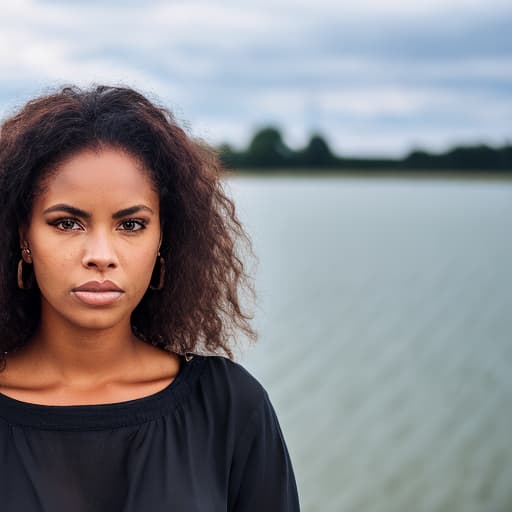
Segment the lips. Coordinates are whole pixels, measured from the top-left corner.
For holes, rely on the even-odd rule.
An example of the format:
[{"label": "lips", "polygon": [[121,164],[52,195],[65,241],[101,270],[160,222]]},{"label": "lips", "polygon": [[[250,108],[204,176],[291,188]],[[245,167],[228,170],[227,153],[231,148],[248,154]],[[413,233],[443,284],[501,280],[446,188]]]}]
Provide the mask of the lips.
[{"label": "lips", "polygon": [[115,285],[113,282],[107,280],[102,282],[95,281],[91,281],[86,283],[78,287],[73,289],[73,291],[98,292],[108,292],[110,291],[123,292],[123,290]]},{"label": "lips", "polygon": [[111,304],[118,300],[124,292],[123,290],[110,281],[105,281],[101,282],[95,281],[91,281],[71,290],[75,297],[85,304],[98,306]]}]

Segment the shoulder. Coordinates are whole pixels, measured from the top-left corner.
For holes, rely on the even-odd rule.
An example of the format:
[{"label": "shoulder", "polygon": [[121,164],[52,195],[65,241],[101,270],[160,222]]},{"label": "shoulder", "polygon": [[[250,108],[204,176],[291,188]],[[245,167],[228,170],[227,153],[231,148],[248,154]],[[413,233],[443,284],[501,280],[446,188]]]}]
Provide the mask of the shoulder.
[{"label": "shoulder", "polygon": [[198,383],[190,409],[191,414],[197,413],[187,424],[188,429],[199,429],[197,438],[216,447],[212,449],[205,444],[204,451],[213,450],[218,460],[224,460],[228,475],[228,509],[250,511],[274,510],[295,512],[299,510],[298,497],[294,474],[287,447],[276,415],[267,393],[258,380],[241,365],[228,359],[216,356],[195,356],[196,361],[192,367],[201,368]]},{"label": "shoulder", "polygon": [[255,411],[262,408],[269,399],[267,392],[260,382],[247,370],[241,364],[220,356],[200,356],[194,355],[195,363],[199,369],[197,382],[203,396],[218,410],[223,410],[227,413],[248,418]]},{"label": "shoulder", "polygon": [[209,422],[210,438],[213,432],[218,432],[219,446],[228,454],[229,482],[229,510],[259,511],[264,510],[299,511],[298,495],[292,466],[287,447],[276,414],[266,391],[257,379],[238,363],[220,357],[209,357],[204,360],[203,385],[211,386],[209,394],[205,388],[209,400],[213,401],[218,422]]},{"label": "shoulder", "polygon": [[240,364],[224,357],[218,356],[200,356],[203,360],[204,368],[203,377],[215,390],[220,391],[234,399],[242,397],[245,401],[255,405],[261,402],[267,396],[267,392],[255,376],[254,376]]}]

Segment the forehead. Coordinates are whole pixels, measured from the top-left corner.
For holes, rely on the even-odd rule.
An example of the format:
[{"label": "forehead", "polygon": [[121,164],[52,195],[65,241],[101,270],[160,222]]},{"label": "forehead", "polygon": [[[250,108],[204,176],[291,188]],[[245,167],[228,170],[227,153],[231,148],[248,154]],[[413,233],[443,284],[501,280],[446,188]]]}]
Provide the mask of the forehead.
[{"label": "forehead", "polygon": [[58,201],[79,202],[83,205],[93,205],[116,208],[134,202],[150,202],[155,208],[158,204],[158,195],[148,170],[144,168],[140,161],[121,149],[113,148],[104,148],[97,150],[86,149],[75,154],[58,165],[43,182],[40,193],[35,199],[35,203],[44,203]]}]

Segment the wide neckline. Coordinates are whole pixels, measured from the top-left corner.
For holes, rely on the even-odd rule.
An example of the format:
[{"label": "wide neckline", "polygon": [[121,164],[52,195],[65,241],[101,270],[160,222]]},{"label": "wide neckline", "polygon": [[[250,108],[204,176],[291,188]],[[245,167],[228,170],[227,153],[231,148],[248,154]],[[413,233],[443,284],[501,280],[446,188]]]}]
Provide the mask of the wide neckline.
[{"label": "wide neckline", "polygon": [[0,392],[0,417],[10,423],[45,430],[99,430],[134,425],[147,422],[162,416],[173,410],[190,387],[193,380],[197,378],[206,356],[195,355],[191,360],[180,358],[180,367],[178,373],[170,383],[162,389],[152,394],[126,401],[101,404],[59,405],[51,405],[32,403],[19,400],[4,394]]}]

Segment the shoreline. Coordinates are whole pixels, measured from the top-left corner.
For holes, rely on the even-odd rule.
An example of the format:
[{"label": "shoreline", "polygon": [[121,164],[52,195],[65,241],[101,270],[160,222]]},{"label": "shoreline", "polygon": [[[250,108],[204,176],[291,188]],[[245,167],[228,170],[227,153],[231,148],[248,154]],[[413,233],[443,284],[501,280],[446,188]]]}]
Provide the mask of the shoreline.
[{"label": "shoreline", "polygon": [[395,171],[365,170],[334,170],[324,169],[320,170],[272,169],[265,170],[251,169],[242,171],[231,171],[223,173],[222,177],[234,178],[238,179],[248,177],[282,178],[282,177],[302,179],[321,178],[336,178],[345,179],[349,178],[382,179],[432,180],[477,181],[512,181],[512,172],[492,172],[478,171],[472,172],[440,171],[403,171],[399,170]]}]

